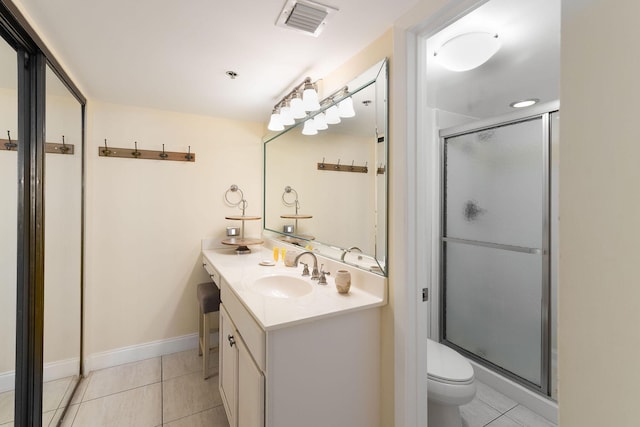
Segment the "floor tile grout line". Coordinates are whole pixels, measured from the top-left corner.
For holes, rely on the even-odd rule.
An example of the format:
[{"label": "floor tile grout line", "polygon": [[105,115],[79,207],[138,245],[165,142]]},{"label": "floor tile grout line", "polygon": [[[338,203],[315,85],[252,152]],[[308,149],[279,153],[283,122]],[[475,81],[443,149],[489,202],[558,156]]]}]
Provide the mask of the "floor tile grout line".
[{"label": "floor tile grout line", "polygon": [[162,381],[155,381],[150,383],[149,383],[117,391],[93,398],[85,400],[84,401],[78,403],[85,403],[90,402],[104,398],[114,396],[118,394],[138,389],[162,383]]}]

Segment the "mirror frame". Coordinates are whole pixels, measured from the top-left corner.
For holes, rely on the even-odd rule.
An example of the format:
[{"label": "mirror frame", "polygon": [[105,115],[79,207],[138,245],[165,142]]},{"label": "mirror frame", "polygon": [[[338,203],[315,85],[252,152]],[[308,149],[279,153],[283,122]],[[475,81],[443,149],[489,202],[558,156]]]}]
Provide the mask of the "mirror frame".
[{"label": "mirror frame", "polygon": [[[324,104],[319,110],[308,114],[305,118],[279,132],[266,134],[263,140],[263,233],[266,237],[303,247],[312,244],[314,252],[349,265],[384,276],[388,276],[388,210],[389,170],[388,166],[389,146],[388,126],[389,122],[389,75],[388,58],[384,58],[345,84],[347,86],[356,88],[339,97],[334,96],[332,102]],[[359,254],[357,261],[347,256],[343,261],[342,256],[349,249],[338,246],[333,242],[321,240],[309,239],[308,236],[285,233],[267,226],[267,185],[266,181],[267,167],[267,144],[288,133],[293,129],[301,129],[306,121],[312,119],[318,114],[335,105],[344,99],[357,93],[373,84],[379,83],[380,77],[384,78],[384,92],[383,113],[376,112],[376,118],[380,117],[381,125],[376,131],[382,130],[381,135],[385,144],[381,160],[383,161],[385,166],[383,183],[384,187],[384,202],[376,207],[378,213],[376,214],[374,254]],[[384,242],[384,250],[379,250],[378,242],[381,237]],[[367,76],[373,74],[373,78]]]}]

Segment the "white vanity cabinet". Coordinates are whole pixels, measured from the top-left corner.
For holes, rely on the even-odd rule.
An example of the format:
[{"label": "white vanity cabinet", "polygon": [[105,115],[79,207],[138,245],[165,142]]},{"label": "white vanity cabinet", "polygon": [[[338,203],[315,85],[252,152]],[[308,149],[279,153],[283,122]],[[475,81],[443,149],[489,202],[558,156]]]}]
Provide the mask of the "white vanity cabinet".
[{"label": "white vanity cabinet", "polygon": [[380,427],[381,372],[380,353],[381,307],[386,304],[386,281],[354,271],[354,279],[361,287],[353,287],[348,295],[338,294],[331,280],[326,287],[313,282],[311,294],[294,298],[277,298],[264,296],[250,287],[257,277],[277,275],[293,275],[299,279],[299,271],[283,267],[262,267],[257,264],[267,253],[238,256],[220,250],[206,250],[205,255],[211,273],[218,274],[221,293],[219,347],[219,386],[222,399],[231,427]]},{"label": "white vanity cabinet", "polygon": [[[231,427],[264,427],[264,410],[265,398],[264,394],[265,380],[262,367],[258,366],[249,348],[263,346],[263,340],[260,333],[255,334],[257,326],[249,317],[248,313],[239,306],[237,299],[229,295],[228,288],[224,291],[230,311],[235,312],[238,324],[245,326],[243,337],[243,329],[238,327],[222,302],[220,308],[219,379],[219,387],[226,413]],[[264,354],[264,351],[256,351],[257,354]],[[248,346],[245,340],[245,336],[250,343]]]}]

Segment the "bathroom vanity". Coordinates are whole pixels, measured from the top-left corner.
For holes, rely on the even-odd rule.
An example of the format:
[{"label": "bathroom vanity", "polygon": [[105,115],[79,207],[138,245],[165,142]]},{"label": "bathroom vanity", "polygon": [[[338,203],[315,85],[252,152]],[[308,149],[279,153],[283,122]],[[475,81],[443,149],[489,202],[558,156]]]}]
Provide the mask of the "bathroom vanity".
[{"label": "bathroom vanity", "polygon": [[[385,277],[353,268],[350,293],[344,295],[337,292],[332,276],[327,276],[327,286],[301,276],[302,267],[287,267],[280,261],[274,266],[260,266],[261,261],[271,258],[271,250],[256,249],[249,255],[237,255],[230,249],[203,249],[203,264],[221,291],[220,321],[219,384],[221,396],[231,427],[324,427],[328,426],[369,427],[379,426],[380,384],[380,309],[387,301],[387,285]],[[345,268],[344,264],[318,256],[318,267],[324,263],[324,270],[332,272]],[[312,262],[311,255],[304,255],[301,262]]]}]

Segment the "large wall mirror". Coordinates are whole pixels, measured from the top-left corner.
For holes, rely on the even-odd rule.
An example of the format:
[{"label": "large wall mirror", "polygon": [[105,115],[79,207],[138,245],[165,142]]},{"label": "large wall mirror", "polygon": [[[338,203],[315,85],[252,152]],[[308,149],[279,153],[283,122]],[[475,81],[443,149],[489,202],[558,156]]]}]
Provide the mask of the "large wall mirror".
[{"label": "large wall mirror", "polygon": [[[264,137],[264,230],[279,239],[305,247],[309,245],[322,254],[386,276],[387,246],[387,164],[388,80],[387,59],[381,61],[351,81],[318,111],[281,132]],[[341,117],[339,123],[333,124],[313,135],[301,134],[306,123],[333,106],[340,106],[342,100],[353,101],[354,117]]]}]

